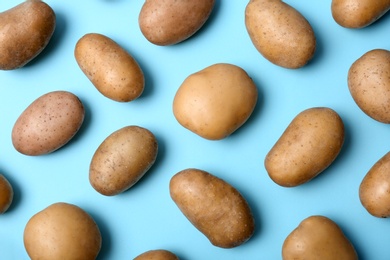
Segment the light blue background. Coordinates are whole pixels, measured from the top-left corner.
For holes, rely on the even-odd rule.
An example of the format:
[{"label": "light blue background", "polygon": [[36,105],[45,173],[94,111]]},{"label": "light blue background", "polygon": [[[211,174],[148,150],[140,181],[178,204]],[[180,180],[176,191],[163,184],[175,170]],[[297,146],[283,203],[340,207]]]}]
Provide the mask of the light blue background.
[{"label": "light blue background", "polygon": [[[262,57],[251,43],[244,24],[244,11],[248,1],[234,0],[218,0],[210,18],[202,29],[188,40],[173,46],[162,47],[151,44],[141,34],[138,24],[138,15],[144,1],[106,0],[59,1],[46,0],[57,14],[57,28],[50,43],[40,56],[25,67],[14,71],[0,71],[0,171],[12,182],[15,192],[13,205],[7,213],[0,216],[0,259],[28,259],[23,244],[23,230],[30,217],[51,204],[60,201],[76,204],[92,215],[101,229],[103,242],[99,259],[130,259],[148,250],[161,248],[170,250],[184,260],[213,259],[281,259],[281,247],[286,236],[307,216],[320,214],[333,219],[343,230],[354,245],[361,260],[390,260],[390,220],[375,218],[368,214],[359,202],[358,191],[360,182],[371,166],[389,150],[390,127],[369,118],[356,106],[349,93],[346,79],[349,66],[365,52],[375,48],[390,49],[390,15],[385,16],[375,24],[360,30],[345,29],[334,22],[330,9],[331,1],[285,1],[303,13],[314,29],[318,44],[316,55],[308,65],[298,70],[289,70],[273,65]],[[209,141],[195,135],[179,125],[172,114],[172,103],[176,90],[188,75],[215,63],[230,62],[245,69],[254,80],[259,90],[258,104],[250,119],[230,137],[220,141]],[[212,246],[206,238],[189,223],[170,198],[168,186],[170,178],[179,171],[190,167],[200,168],[224,179],[238,189],[248,201],[253,211],[257,226],[254,236],[246,243],[234,249],[223,249]],[[345,122],[346,140],[340,155],[330,167],[311,182],[295,188],[281,188],[270,180],[263,165],[265,156],[292,119],[303,110],[315,106],[327,106],[337,111]],[[159,156],[154,166],[140,182],[124,193],[114,197],[106,197],[96,192],[88,182],[89,162],[98,145],[112,132],[127,125],[137,125],[148,128],[156,135],[159,143]],[[37,97],[54,90],[68,90],[79,96],[86,108],[86,119],[81,130],[71,142],[52,154],[36,157],[21,155],[12,147],[11,130],[20,113]],[[139,99],[130,103],[118,103],[102,96],[79,69],[73,54],[75,44],[80,37],[89,32],[102,33],[119,43],[138,61],[146,76],[146,90]],[[21,2],[14,0],[0,1],[0,10],[5,10]]]}]

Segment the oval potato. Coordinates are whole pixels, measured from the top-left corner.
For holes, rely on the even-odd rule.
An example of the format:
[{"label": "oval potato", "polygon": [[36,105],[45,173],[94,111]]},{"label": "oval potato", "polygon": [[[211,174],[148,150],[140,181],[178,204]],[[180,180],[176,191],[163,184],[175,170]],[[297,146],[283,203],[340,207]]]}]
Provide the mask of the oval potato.
[{"label": "oval potato", "polygon": [[2,214],[6,212],[9,208],[12,203],[14,194],[13,189],[11,185],[4,175],[0,174],[0,214]]},{"label": "oval potato", "polygon": [[179,260],[179,259],[176,255],[169,251],[167,250],[160,249],[156,250],[151,250],[143,253],[134,258],[134,260]]}]

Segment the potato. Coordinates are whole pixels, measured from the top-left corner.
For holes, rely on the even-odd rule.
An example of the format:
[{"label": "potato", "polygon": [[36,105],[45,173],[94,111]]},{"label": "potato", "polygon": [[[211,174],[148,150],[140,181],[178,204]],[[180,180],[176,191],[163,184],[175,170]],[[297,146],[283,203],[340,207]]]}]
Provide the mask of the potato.
[{"label": "potato", "polygon": [[309,181],[323,171],[332,163],[339,153],[342,147],[344,140],[344,126],[341,118],[334,110],[324,107],[315,107],[304,110],[296,116],[288,126],[282,135],[266,156],[265,161],[265,167],[271,179],[276,183],[285,187],[291,187],[300,185]]},{"label": "potato", "polygon": [[367,52],[353,63],[350,68],[348,74],[348,87],[353,99],[361,110],[370,117],[380,122],[388,124],[390,123],[390,51],[382,49],[375,49]]},{"label": "potato", "polygon": [[152,250],[145,252],[138,256],[133,259],[135,260],[179,260],[179,259],[176,255],[171,252],[166,250],[159,249],[157,250]]},{"label": "potato", "polygon": [[24,230],[24,245],[29,257],[33,260],[38,259],[42,260],[65,259],[73,259],[94,260],[99,253],[102,242],[101,234],[99,228],[91,216],[81,208],[75,205],[67,203],[59,202],[51,205],[31,217],[27,223]]},{"label": "potato", "polygon": [[375,22],[387,12],[390,8],[390,0],[332,0],[331,7],[332,16],[337,23],[342,26],[348,28],[362,28],[367,26]]},{"label": "potato", "polygon": [[291,6],[279,0],[251,0],[248,4],[245,10],[245,22],[246,28],[252,42],[261,55],[274,64],[285,68],[296,69],[304,66],[313,58],[316,48],[316,38],[313,29],[310,24],[301,13]]},{"label": "potato", "polygon": [[9,208],[12,203],[14,194],[13,189],[11,185],[4,175],[0,174],[0,214],[2,214],[6,212]]},{"label": "potato", "polygon": [[56,24],[56,18],[53,9],[47,4],[39,0],[28,0],[10,9],[0,13],[0,70],[12,70],[22,67],[39,55],[49,42],[54,32]]},{"label": "potato", "polygon": [[254,232],[255,226],[255,222],[249,206],[247,202],[241,194],[232,186],[223,180],[207,172],[197,169],[186,169],[179,172],[172,177],[169,185],[171,197],[181,211],[194,226],[209,239],[211,243],[215,246],[223,248],[232,248],[240,245],[250,239]]},{"label": "potato", "polygon": [[359,190],[359,197],[362,204],[368,212],[372,215],[376,217],[382,218],[386,218],[390,217],[390,152],[388,152],[378,161],[371,168],[363,179],[360,185]]},{"label": "potato", "polygon": [[154,44],[162,46],[177,44],[187,39],[196,33],[205,23],[211,14],[215,1],[215,0],[180,1],[174,0],[146,0],[141,9],[138,20],[141,31],[147,40]]},{"label": "potato", "polygon": [[329,218],[317,215],[319,216],[311,216],[303,220],[296,229],[292,231],[284,241],[282,249],[282,259],[285,260],[306,259],[325,260],[357,260],[358,257],[354,247],[337,224]]},{"label": "potato", "polygon": [[257,89],[253,81],[243,69],[235,65],[219,63],[208,67],[187,77],[178,90],[174,98],[173,105],[173,113],[179,123],[184,127],[206,139],[215,140],[223,139],[231,134],[244,124],[254,110],[258,96]]},{"label": "potato", "polygon": [[53,152],[66,144],[73,138],[80,128],[83,122],[85,113],[84,106],[77,96],[72,93],[65,91],[54,91],[43,95],[30,104],[19,117],[15,123],[12,132],[12,143],[16,150],[22,154],[34,156],[46,154]]},{"label": "potato", "polygon": [[143,92],[145,84],[145,80],[143,72],[136,60],[124,49],[118,44],[106,36],[95,33],[89,33],[80,38],[76,44],[74,53],[76,61],[83,72],[101,94],[110,99],[120,102],[129,102],[139,97]]},{"label": "potato", "polygon": [[158,143],[153,133],[146,129],[138,126],[126,126],[116,131],[107,137],[100,145],[94,154],[90,164],[89,180],[94,189],[103,195],[110,196],[116,195],[128,189],[138,182],[151,167],[154,163],[157,157],[158,151]]}]

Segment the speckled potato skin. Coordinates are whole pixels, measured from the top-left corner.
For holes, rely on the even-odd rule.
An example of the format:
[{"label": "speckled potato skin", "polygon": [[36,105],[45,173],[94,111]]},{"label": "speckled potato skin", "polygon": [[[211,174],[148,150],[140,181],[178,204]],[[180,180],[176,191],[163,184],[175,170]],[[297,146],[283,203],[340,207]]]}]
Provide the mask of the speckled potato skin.
[{"label": "speckled potato skin", "polygon": [[45,3],[39,0],[28,0],[10,9],[0,13],[0,70],[13,70],[24,66],[38,55],[48,44],[54,32],[56,24],[56,17],[52,8]]},{"label": "speckled potato skin", "polygon": [[91,216],[78,206],[72,204],[59,202],[51,205],[32,216],[25,226],[23,239],[25,248],[29,256],[33,260],[76,259],[91,260],[95,260],[99,253],[102,242],[101,234],[99,228]]},{"label": "speckled potato skin", "polygon": [[85,112],[84,107],[79,98],[72,93],[65,91],[54,91],[43,95],[37,99],[24,110],[15,123],[12,132],[12,143],[16,150],[22,154],[34,156],[46,154],[53,152],[66,144],[74,137],[80,128],[84,120]]},{"label": "speckled potato skin", "polygon": [[344,234],[340,227],[335,222],[328,218],[323,216],[310,216],[302,221],[297,228],[290,233],[283,243],[282,252],[282,259],[285,260],[307,259],[316,260],[357,260],[358,256],[352,244]]},{"label": "speckled potato skin", "polygon": [[376,162],[363,179],[360,185],[359,190],[359,197],[362,204],[367,211],[372,215],[379,218],[386,218],[390,217],[390,152],[387,152],[381,159]]},{"label": "speckled potato skin", "polygon": [[248,4],[245,10],[245,25],[252,42],[261,55],[274,64],[285,68],[296,69],[304,66],[313,58],[316,48],[316,38],[313,29],[310,24],[301,13],[289,5],[279,0],[251,0]]},{"label": "speckled potato skin", "polygon": [[202,27],[209,17],[214,6],[215,0],[199,0],[195,1],[181,0],[146,0],[139,14],[139,24],[141,31],[147,40],[154,44],[162,46],[177,44],[187,39],[197,32]]},{"label": "speckled potato skin", "polygon": [[220,140],[230,135],[245,123],[252,113],[256,105],[258,94],[257,89],[253,81],[243,69],[237,66],[230,64],[219,63],[208,67],[187,77],[179,88],[174,98],[173,105],[173,112],[176,119],[182,126],[202,137],[211,140]]},{"label": "speckled potato skin", "polygon": [[156,250],[152,250],[145,252],[134,258],[134,260],[179,260],[179,259],[176,255],[169,251],[167,250],[160,249]]},{"label": "speckled potato skin", "polygon": [[332,15],[335,21],[340,25],[347,28],[362,28],[368,26],[376,21],[386,13],[390,8],[390,0],[332,0],[331,9]]},{"label": "speckled potato skin", "polygon": [[181,211],[194,226],[207,237],[214,246],[225,248],[232,248],[240,245],[250,239],[254,232],[255,226],[255,222],[248,204],[242,195],[232,186],[223,180],[207,172],[196,169],[186,169],[174,175],[171,179],[169,188],[171,197]]},{"label": "speckled potato skin", "polygon": [[136,60],[124,49],[117,43],[105,35],[94,33],[89,33],[80,38],[76,44],[74,53],[76,61],[83,72],[101,94],[110,99],[120,102],[129,102],[139,97],[143,92],[145,84],[145,80],[143,72]]},{"label": "speckled potato skin", "polygon": [[152,166],[157,158],[158,148],[157,140],[151,131],[138,126],[127,126],[116,131],[110,135],[103,141],[94,154],[90,164],[89,180],[94,189],[103,195],[110,196],[116,195],[128,189],[141,179],[144,175]]},{"label": "speckled potato skin", "polygon": [[14,194],[13,189],[11,185],[4,175],[0,174],[0,214],[2,214],[6,212],[9,208],[12,203]]},{"label": "speckled potato skin", "polygon": [[348,74],[348,84],[349,90],[354,100],[361,110],[370,117],[380,122],[388,124],[390,123],[390,51],[381,49],[375,49],[367,52],[353,63],[350,68]]},{"label": "speckled potato skin", "polygon": [[344,140],[344,126],[341,118],[334,110],[324,107],[317,107],[304,110],[295,117],[275,144],[266,156],[265,161],[265,167],[270,177],[273,181],[281,186],[288,187],[292,187],[300,185],[309,181],[315,177],[328,167],[335,159],[341,150]]}]

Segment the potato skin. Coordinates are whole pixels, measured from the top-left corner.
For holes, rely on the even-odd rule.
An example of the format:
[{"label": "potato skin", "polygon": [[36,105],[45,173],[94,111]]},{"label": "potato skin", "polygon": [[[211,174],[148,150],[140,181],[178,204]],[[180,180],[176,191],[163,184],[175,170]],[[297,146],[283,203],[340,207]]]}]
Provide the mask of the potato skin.
[{"label": "potato skin", "polygon": [[290,233],[283,243],[282,252],[282,260],[309,259],[353,260],[357,260],[358,258],[357,254],[352,244],[344,234],[337,224],[327,217],[321,216],[310,216],[302,221],[297,228]]},{"label": "potato skin", "polygon": [[170,195],[173,200],[181,211],[194,226],[208,238],[213,245],[223,248],[232,248],[240,245],[250,239],[254,232],[255,226],[255,222],[248,204],[239,192],[229,184],[221,179],[205,171],[190,168],[179,172],[171,178],[170,185]]},{"label": "potato skin", "polygon": [[76,44],[74,53],[76,61],[83,72],[97,89],[102,94],[106,97],[119,102],[129,102],[139,97],[143,92],[145,84],[144,74],[140,66],[132,56],[117,43],[105,35],[94,33],[89,33],[80,38]]},{"label": "potato skin", "polygon": [[200,0],[194,1],[178,0],[146,0],[140,12],[138,20],[141,31],[147,40],[156,45],[164,46],[176,44],[187,39],[197,32],[202,27],[209,17],[214,6],[215,0]]},{"label": "potato skin", "polygon": [[341,150],[344,140],[344,126],[342,121],[338,114],[332,109],[324,107],[315,107],[304,110],[296,116],[288,126],[282,135],[269,152],[265,159],[265,167],[271,179],[276,183],[285,187],[292,187],[300,185],[309,181],[328,167],[335,159]]},{"label": "potato skin", "polygon": [[4,12],[0,13],[0,70],[13,70],[24,66],[38,55],[48,44],[54,32],[56,24],[56,17],[52,8],[47,4],[39,0],[28,0]]},{"label": "potato skin", "polygon": [[274,64],[285,68],[296,69],[304,66],[311,60],[315,53],[316,47],[316,38],[313,30],[310,24],[301,13],[291,6],[279,0],[251,0],[248,4],[245,10],[245,22],[246,28],[252,42],[261,55]]},{"label": "potato skin", "polygon": [[361,110],[370,117],[380,122],[388,124],[390,123],[390,51],[381,49],[375,49],[367,52],[353,63],[350,68],[348,74],[348,87],[352,97]]},{"label": "potato skin", "polygon": [[0,214],[2,214],[6,212],[9,208],[12,203],[14,194],[13,189],[11,185],[4,175],[0,174]]},{"label": "potato skin", "polygon": [[134,258],[134,260],[179,260],[179,259],[176,255],[169,251],[167,250],[160,249],[156,250],[152,250],[145,252]]}]

